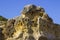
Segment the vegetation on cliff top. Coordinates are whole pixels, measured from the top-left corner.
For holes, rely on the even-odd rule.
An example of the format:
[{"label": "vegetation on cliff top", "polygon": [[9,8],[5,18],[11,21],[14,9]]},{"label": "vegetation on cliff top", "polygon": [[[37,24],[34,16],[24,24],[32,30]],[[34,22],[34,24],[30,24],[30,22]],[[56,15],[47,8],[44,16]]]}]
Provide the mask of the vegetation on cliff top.
[{"label": "vegetation on cliff top", "polygon": [[0,21],[7,21],[9,19],[4,18],[6,17],[0,16]]}]

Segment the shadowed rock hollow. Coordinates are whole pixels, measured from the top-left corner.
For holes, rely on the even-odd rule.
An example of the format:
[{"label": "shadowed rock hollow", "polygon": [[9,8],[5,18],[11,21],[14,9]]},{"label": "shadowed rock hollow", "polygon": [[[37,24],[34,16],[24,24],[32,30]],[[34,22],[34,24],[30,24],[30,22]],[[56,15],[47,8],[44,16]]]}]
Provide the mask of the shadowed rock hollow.
[{"label": "shadowed rock hollow", "polygon": [[[21,16],[15,17],[16,18],[8,19],[7,23],[6,23],[5,27],[2,28],[3,30],[2,29],[0,34],[2,33],[3,35],[0,36],[1,37],[0,40],[60,40],[60,25],[59,24],[55,24],[52,19],[48,16],[48,14],[46,14],[45,10],[44,10],[45,9],[39,6],[35,6],[35,5],[26,5],[22,11],[21,13]],[[4,39],[1,39],[2,38],[4,37]],[[4,36],[3,35],[4,35]],[[3,36],[3,37],[2,36]]]}]

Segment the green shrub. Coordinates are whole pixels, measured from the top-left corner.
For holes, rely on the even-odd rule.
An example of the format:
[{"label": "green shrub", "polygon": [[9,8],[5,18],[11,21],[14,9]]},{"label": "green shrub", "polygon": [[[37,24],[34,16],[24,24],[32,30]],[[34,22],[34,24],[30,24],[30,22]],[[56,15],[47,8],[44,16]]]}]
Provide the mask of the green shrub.
[{"label": "green shrub", "polygon": [[9,19],[4,18],[6,17],[0,16],[0,21],[7,21]]}]

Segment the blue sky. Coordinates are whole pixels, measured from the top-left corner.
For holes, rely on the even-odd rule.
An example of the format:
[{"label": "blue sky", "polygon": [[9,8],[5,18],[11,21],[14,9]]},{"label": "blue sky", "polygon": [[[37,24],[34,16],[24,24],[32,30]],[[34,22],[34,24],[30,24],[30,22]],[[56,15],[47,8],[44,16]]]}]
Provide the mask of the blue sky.
[{"label": "blue sky", "polygon": [[0,0],[0,15],[1,15],[7,18],[12,18],[16,16],[19,16],[21,12],[21,11],[24,7],[25,5],[32,4],[43,7],[48,15],[54,20],[54,23],[56,23],[60,24],[60,0]]}]

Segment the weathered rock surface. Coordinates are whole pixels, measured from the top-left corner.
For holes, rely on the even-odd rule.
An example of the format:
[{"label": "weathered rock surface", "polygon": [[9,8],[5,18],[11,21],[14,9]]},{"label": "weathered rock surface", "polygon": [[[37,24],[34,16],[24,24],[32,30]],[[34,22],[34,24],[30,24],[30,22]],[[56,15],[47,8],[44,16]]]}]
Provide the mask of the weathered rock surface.
[{"label": "weathered rock surface", "polygon": [[38,6],[32,5],[28,5],[26,6],[25,6],[21,13],[21,16],[19,16],[15,18],[9,19],[5,25],[5,26],[1,28],[0,33],[0,40],[60,40],[60,25],[59,24],[55,24],[51,18],[46,14],[44,8]]}]

